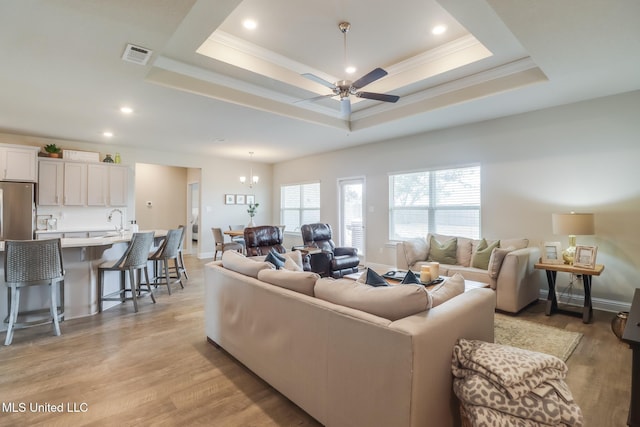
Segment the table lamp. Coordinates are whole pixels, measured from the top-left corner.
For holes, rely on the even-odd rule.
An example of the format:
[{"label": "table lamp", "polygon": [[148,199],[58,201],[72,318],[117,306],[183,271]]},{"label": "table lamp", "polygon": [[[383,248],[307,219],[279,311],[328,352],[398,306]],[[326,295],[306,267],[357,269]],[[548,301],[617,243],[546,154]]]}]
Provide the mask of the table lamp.
[{"label": "table lamp", "polygon": [[554,234],[569,236],[569,247],[563,251],[563,258],[566,264],[573,264],[576,248],[576,235],[590,235],[594,234],[594,215],[591,213],[578,213],[572,212],[570,213],[552,214],[552,228]]}]

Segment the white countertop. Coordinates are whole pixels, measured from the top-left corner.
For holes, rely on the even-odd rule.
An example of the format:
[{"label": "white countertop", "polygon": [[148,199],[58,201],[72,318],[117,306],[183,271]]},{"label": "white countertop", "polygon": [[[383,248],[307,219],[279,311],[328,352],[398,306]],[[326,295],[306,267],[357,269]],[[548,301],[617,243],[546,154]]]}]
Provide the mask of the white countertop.
[{"label": "white countertop", "polygon": [[[114,232],[102,237],[84,238],[65,238],[61,239],[61,244],[62,248],[80,248],[84,247],[107,246],[117,243],[128,242],[130,241],[133,233],[129,231],[125,231],[123,235]],[[139,232],[154,231],[156,237],[165,237],[167,233],[167,230],[142,230]],[[4,251],[4,241],[0,241],[0,251]]]}]

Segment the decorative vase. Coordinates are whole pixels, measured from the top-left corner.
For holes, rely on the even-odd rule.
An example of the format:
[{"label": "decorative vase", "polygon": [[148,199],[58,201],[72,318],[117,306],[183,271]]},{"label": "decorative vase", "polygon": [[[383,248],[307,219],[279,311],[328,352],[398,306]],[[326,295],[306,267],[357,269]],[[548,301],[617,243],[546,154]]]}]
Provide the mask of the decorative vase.
[{"label": "decorative vase", "polygon": [[611,324],[611,328],[613,332],[618,339],[622,339],[622,336],[629,316],[629,312],[622,311],[618,313],[612,320]]},{"label": "decorative vase", "polygon": [[248,224],[247,223],[247,227],[254,227],[255,225],[253,219],[253,217],[250,217],[250,220]]}]

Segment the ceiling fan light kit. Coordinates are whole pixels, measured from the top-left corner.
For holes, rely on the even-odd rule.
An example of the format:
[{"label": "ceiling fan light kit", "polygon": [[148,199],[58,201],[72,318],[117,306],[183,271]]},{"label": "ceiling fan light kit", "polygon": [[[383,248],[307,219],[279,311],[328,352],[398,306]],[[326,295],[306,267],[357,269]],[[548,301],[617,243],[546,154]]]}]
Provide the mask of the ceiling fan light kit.
[{"label": "ceiling fan light kit", "polygon": [[[333,93],[326,95],[312,98],[308,101],[316,101],[328,97],[339,96],[341,107],[341,115],[348,119],[351,113],[350,95],[362,98],[378,101],[396,103],[400,97],[396,95],[360,91],[358,90],[389,74],[383,69],[378,67],[371,71],[354,82],[347,80],[340,80],[332,83],[310,73],[304,73],[302,76],[325,86],[331,89]],[[344,34],[344,50],[345,70],[347,67],[347,44],[346,35],[352,26],[349,22],[341,22],[338,26],[339,30]]]}]

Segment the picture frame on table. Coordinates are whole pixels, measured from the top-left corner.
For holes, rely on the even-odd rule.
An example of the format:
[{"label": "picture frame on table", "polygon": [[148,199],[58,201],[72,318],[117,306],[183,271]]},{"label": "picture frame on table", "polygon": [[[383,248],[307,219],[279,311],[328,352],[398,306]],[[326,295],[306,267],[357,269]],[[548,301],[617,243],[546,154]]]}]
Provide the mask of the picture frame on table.
[{"label": "picture frame on table", "polygon": [[542,254],[541,258],[543,264],[565,264],[562,256],[561,242],[544,242],[541,253]]},{"label": "picture frame on table", "polygon": [[236,204],[236,199],[234,194],[225,194],[225,204],[229,205]]},{"label": "picture frame on table", "polygon": [[576,250],[573,263],[574,267],[580,267],[594,269],[596,264],[597,246],[576,246]]},{"label": "picture frame on table", "polygon": [[246,204],[250,205],[255,204],[255,195],[246,195]]},{"label": "picture frame on table", "polygon": [[245,200],[245,195],[243,194],[236,194],[236,204],[240,205],[244,205],[246,203]]}]

